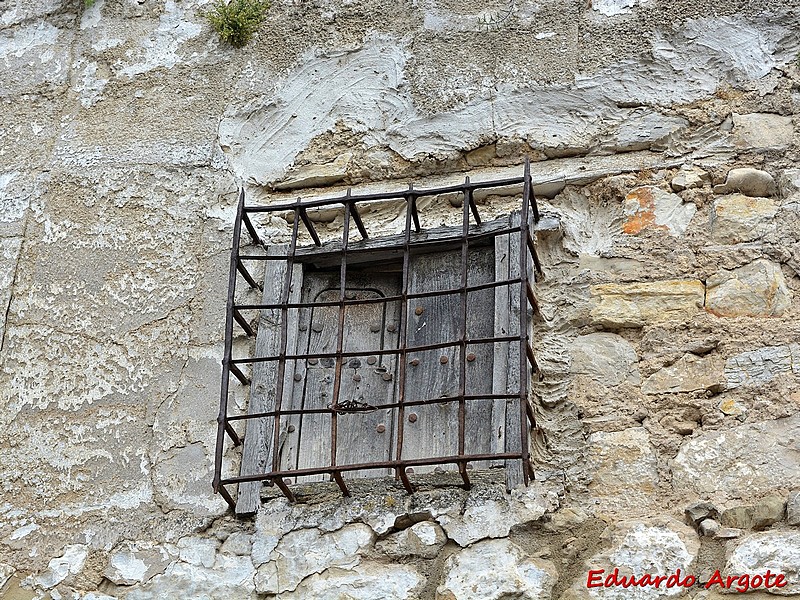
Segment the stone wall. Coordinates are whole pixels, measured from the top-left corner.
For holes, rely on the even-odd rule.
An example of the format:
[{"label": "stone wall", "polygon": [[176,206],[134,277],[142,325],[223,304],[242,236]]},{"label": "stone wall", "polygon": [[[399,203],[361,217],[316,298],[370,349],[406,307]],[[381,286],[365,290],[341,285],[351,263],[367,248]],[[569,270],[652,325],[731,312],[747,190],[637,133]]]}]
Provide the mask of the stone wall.
[{"label": "stone wall", "polygon": [[[800,134],[800,8],[795,1],[527,0],[373,2],[276,0],[255,41],[240,51],[220,44],[201,14],[211,3],[201,0],[98,0],[87,10],[79,0],[5,0],[0,6],[0,391],[0,597],[98,600],[160,598],[524,598],[551,599],[675,595],[715,600],[720,588],[586,588],[589,570],[669,574],[679,568],[705,582],[718,569],[725,574],[782,572],[789,583],[769,593],[800,595]],[[533,389],[539,426],[535,436],[536,483],[507,495],[497,473],[479,473],[468,493],[446,476],[419,478],[420,492],[410,497],[393,481],[363,482],[347,500],[325,483],[303,489],[293,506],[267,488],[257,518],[236,520],[211,488],[227,274],[237,188],[242,183],[255,203],[358,190],[517,174],[528,155],[542,210],[560,224],[536,240],[547,277],[539,283],[535,349],[544,377]],[[459,221],[457,199],[441,197],[422,208],[427,225]],[[505,214],[518,200],[511,192],[479,199],[486,216]],[[284,240],[290,225],[278,218],[258,223],[267,240]],[[314,214],[322,235],[337,235],[341,214]],[[367,215],[379,230],[397,217],[388,210]],[[235,387],[233,409],[244,410],[247,390]]]}]

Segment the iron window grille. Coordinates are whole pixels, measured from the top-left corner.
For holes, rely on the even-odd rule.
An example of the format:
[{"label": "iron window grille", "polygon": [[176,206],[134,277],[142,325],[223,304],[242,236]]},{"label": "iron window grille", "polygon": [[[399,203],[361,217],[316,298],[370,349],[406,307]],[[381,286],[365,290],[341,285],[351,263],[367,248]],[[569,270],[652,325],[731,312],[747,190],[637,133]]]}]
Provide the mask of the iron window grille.
[{"label": "iron window grille", "polygon": [[[342,197],[268,206],[247,206],[241,189],[233,233],[213,487],[238,514],[256,511],[262,482],[275,483],[290,501],[295,500],[291,484],[323,476],[335,481],[345,496],[350,496],[346,478],[393,474],[410,494],[415,488],[409,475],[416,469],[457,468],[466,489],[470,486],[468,465],[505,466],[508,488],[527,483],[534,475],[530,455],[529,430],[536,425],[529,394],[532,373],[539,373],[531,346],[531,317],[539,308],[530,282],[542,274],[533,235],[540,218],[527,159],[522,176],[485,182],[470,182],[445,187],[356,195],[349,190]],[[420,222],[419,199],[444,194],[462,194],[462,227],[422,229]],[[400,203],[405,219],[402,234],[371,239],[358,207],[387,202]],[[521,184],[522,192],[518,210],[491,222],[482,222],[474,193]],[[249,215],[288,212],[293,215],[290,244],[266,246],[259,236]],[[322,244],[308,211],[335,208],[344,211],[341,241]],[[251,387],[247,414],[228,414],[229,376]],[[243,449],[240,475],[223,477],[225,436]],[[253,356],[233,358],[234,323],[248,336],[257,336]],[[264,291],[261,304],[236,303],[237,273],[251,287]],[[264,285],[252,275],[252,264],[265,264]],[[260,315],[256,331],[244,315],[251,310]],[[314,245],[299,246],[302,224]],[[232,424],[245,420],[247,433],[241,437]],[[240,246],[243,224],[251,243]],[[379,379],[388,383],[383,391],[374,393]],[[437,440],[426,447],[425,432]],[[228,487],[238,485],[238,502]],[[353,242],[352,224],[362,239]],[[429,289],[438,272],[444,279]],[[479,333],[469,331],[476,322]],[[370,379],[362,384],[362,372]]]}]

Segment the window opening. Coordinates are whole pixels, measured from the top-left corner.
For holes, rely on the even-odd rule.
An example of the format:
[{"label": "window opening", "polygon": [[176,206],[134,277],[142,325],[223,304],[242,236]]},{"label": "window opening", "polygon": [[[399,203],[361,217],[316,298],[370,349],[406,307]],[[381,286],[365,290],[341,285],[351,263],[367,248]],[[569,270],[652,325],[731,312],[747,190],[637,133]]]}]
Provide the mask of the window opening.
[{"label": "window opening", "polygon": [[[331,478],[348,497],[347,478],[394,475],[410,494],[415,490],[409,475],[441,468],[457,469],[466,488],[470,486],[468,467],[505,466],[508,488],[527,483],[534,475],[530,457],[529,429],[536,425],[529,394],[531,373],[539,373],[530,343],[530,320],[538,305],[530,282],[542,274],[533,236],[540,219],[527,159],[522,177],[461,184],[443,187],[354,195],[265,206],[247,206],[242,188],[235,221],[230,266],[214,487],[239,514],[257,510],[261,482],[274,483],[293,502],[292,484]],[[462,226],[421,229],[418,199],[449,193],[462,193]],[[402,234],[370,238],[358,205],[402,201],[405,221]],[[474,196],[476,191],[522,184],[519,210],[490,222],[482,222]],[[293,212],[290,243],[265,245],[257,233],[250,214]],[[345,212],[341,241],[322,244],[307,211],[338,206]],[[228,414],[230,376],[251,387],[247,414]],[[240,475],[222,477],[225,437],[243,448]],[[232,352],[234,324],[256,339],[254,355],[235,359]],[[237,274],[251,287],[264,292],[261,304],[236,303]],[[313,246],[299,246],[301,224],[312,239]],[[265,266],[263,286],[252,274],[259,263]],[[245,314],[259,313],[258,330],[252,329]],[[245,436],[240,436],[232,425],[245,420]],[[240,246],[243,224],[251,243]],[[237,501],[227,486],[239,485]],[[351,240],[352,225],[362,239]]]}]

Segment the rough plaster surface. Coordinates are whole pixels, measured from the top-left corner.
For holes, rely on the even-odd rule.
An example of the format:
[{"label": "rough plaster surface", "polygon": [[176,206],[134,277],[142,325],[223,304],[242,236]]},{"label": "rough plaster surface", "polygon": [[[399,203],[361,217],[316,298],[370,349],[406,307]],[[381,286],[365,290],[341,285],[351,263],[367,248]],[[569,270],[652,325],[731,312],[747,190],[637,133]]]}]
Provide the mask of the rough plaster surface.
[{"label": "rough plaster surface", "polygon": [[[0,8],[0,471],[0,597],[96,600],[163,598],[292,598],[463,598],[482,580],[492,590],[482,597],[583,598],[590,564],[640,569],[785,569],[797,594],[796,506],[761,533],[725,525],[714,538],[677,523],[688,503],[709,499],[722,514],[757,513],[763,497],[786,499],[798,476],[800,209],[798,205],[798,8],[794,2],[666,2],[661,0],[425,1],[397,3],[277,0],[253,43],[239,52],[219,43],[201,16],[206,0],[98,0],[86,10],[79,0],[5,1]],[[349,184],[372,190],[428,181],[515,176],[529,155],[541,208],[553,224],[536,239],[546,276],[536,284],[540,306],[533,342],[543,377],[532,390],[539,427],[533,436],[537,484],[509,495],[488,476],[467,493],[454,482],[432,481],[410,498],[393,481],[368,483],[350,500],[322,484],[295,506],[269,497],[254,521],[234,520],[210,489],[231,230],[239,181],[254,201],[269,202],[342,192]],[[424,226],[458,223],[461,210],[439,197],[421,207]],[[505,214],[518,202],[518,189],[478,199],[485,219]],[[377,234],[398,226],[397,210],[366,214]],[[285,240],[290,225],[278,218],[257,223],[268,240]],[[326,239],[340,234],[342,217],[320,214],[318,228]],[[232,386],[231,410],[246,409],[246,390]],[[237,472],[238,451],[225,446],[225,472]],[[249,340],[235,339],[235,352],[247,353]]]}]

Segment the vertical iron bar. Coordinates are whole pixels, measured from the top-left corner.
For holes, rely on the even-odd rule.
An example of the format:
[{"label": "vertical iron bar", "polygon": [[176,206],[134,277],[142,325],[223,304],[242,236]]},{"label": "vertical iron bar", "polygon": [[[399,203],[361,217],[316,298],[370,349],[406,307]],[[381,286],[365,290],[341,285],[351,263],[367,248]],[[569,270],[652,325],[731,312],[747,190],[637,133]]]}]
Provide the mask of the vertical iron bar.
[{"label": "vertical iron bar", "polygon": [[226,307],[226,317],[224,350],[222,362],[222,375],[220,395],[220,407],[217,420],[218,424],[217,435],[215,447],[215,469],[213,481],[213,490],[219,493],[222,468],[222,460],[224,445],[224,437],[226,430],[229,425],[227,421],[227,404],[228,398],[233,329],[233,311],[236,283],[236,265],[238,258],[239,237],[241,230],[241,219],[244,203],[244,189],[242,188],[239,195],[239,201],[234,226],[229,275],[228,293]]},{"label": "vertical iron bar", "polygon": [[[288,309],[287,305],[291,289],[292,275],[295,259],[299,227],[300,199],[298,199],[294,217],[289,254],[286,259],[287,264],[281,296],[281,320],[277,384],[275,399],[275,409],[277,413],[274,419],[272,454],[273,461],[272,470],[277,472],[280,458],[280,413],[284,388],[284,381],[286,369],[286,349],[288,341]],[[282,486],[282,481],[277,485]],[[288,487],[284,493],[286,494]]]},{"label": "vertical iron bar", "polygon": [[[417,197],[412,194],[408,194],[411,199],[411,209],[412,217],[415,229],[418,234],[421,230],[417,205]],[[409,192],[413,191],[413,184],[409,184]]]},{"label": "vertical iron bar", "polygon": [[[477,225],[481,225],[481,219],[474,198],[472,189],[469,189],[469,205]],[[467,197],[467,192],[465,189],[465,196],[464,200],[466,203]],[[467,176],[467,182],[469,179]]]},{"label": "vertical iron bar", "polygon": [[528,372],[527,365],[528,327],[527,295],[528,281],[527,274],[528,254],[526,250],[528,233],[528,200],[531,190],[530,167],[529,160],[527,157],[524,165],[523,198],[521,210],[520,229],[519,264],[520,274],[520,347],[519,351],[520,399],[520,428],[523,482],[527,486],[529,482],[529,461],[528,422],[527,408],[528,402]]},{"label": "vertical iron bar", "polygon": [[340,287],[338,313],[337,343],[332,406],[333,410],[331,414],[331,456],[330,467],[336,466],[337,442],[337,411],[340,391],[343,362],[342,356],[344,339],[346,287],[347,253],[349,238],[350,212],[351,205],[348,201],[345,205],[345,211],[343,227],[343,237],[340,268]]},{"label": "vertical iron bar", "polygon": [[[405,413],[404,405],[405,399],[407,355],[406,347],[407,343],[408,291],[410,283],[410,240],[414,198],[410,193],[406,198],[406,214],[404,236],[403,262],[399,343],[400,352],[398,356],[399,364],[398,386],[397,435],[396,460],[402,460]],[[404,467],[400,466],[396,471],[407,491],[413,494],[413,488],[405,472]]]},{"label": "vertical iron bar", "polygon": [[[460,349],[459,370],[458,443],[458,457],[465,455],[466,403],[464,397],[466,393],[466,354],[467,324],[467,309],[468,301],[466,288],[468,284],[468,257],[469,249],[468,244],[470,209],[472,198],[472,190],[465,187],[465,196],[462,205],[462,230],[461,253],[461,279],[460,284],[461,288],[460,333],[459,345]],[[460,461],[458,467],[466,489],[470,488],[470,483],[466,473],[466,463]],[[469,177],[465,177],[465,186],[469,185]]]},{"label": "vertical iron bar", "polygon": [[539,215],[538,205],[532,183],[530,180],[530,163],[529,158],[526,157],[526,172],[528,173],[526,181],[528,182],[528,193],[522,201],[528,200],[532,209],[535,223],[538,223],[540,219],[540,213]]}]

